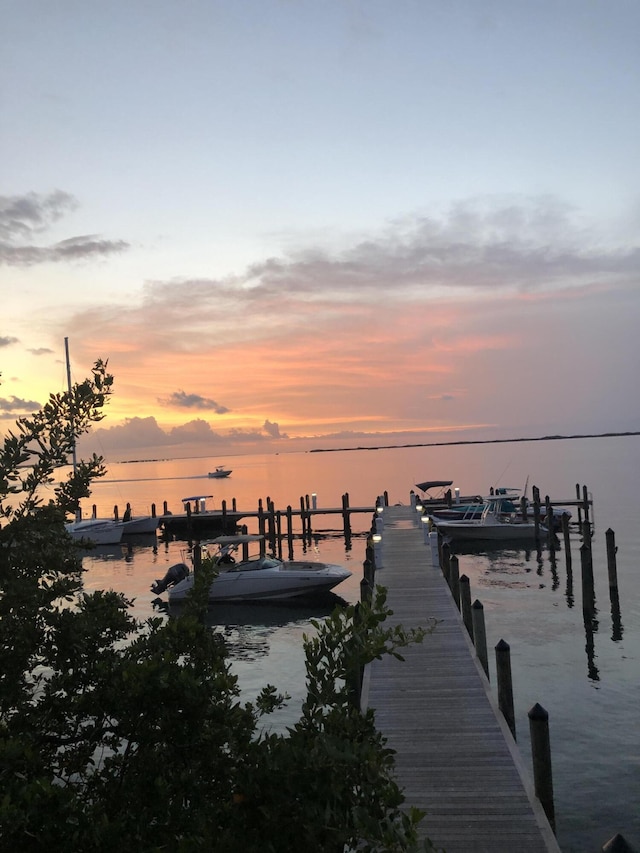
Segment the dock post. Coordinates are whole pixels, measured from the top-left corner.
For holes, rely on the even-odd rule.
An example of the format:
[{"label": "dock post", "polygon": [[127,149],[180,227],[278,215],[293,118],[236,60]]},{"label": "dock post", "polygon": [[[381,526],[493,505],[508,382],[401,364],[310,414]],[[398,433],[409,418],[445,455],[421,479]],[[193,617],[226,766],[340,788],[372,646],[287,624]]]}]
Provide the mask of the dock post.
[{"label": "dock post", "polygon": [[301,532],[303,540],[305,539],[306,535],[306,517],[304,500],[304,496],[300,496],[300,508],[301,528]]},{"label": "dock post", "polygon": [[365,559],[363,566],[363,577],[367,582],[372,589],[375,581],[375,566],[373,562],[369,559]]},{"label": "dock post", "polygon": [[570,570],[572,565],[571,550],[569,523],[569,517],[568,513],[564,512],[561,518],[563,537],[565,556],[565,564],[567,569]]},{"label": "dock post", "polygon": [[547,541],[549,550],[553,556],[555,549],[555,543],[554,520],[553,509],[551,503],[550,497],[547,495],[545,499],[546,522],[547,530]]},{"label": "dock post", "polygon": [[[582,530],[582,504],[578,504],[578,522],[580,530]],[[576,484],[576,496],[578,501],[581,501],[581,491],[580,484]]]},{"label": "dock post", "polygon": [[529,719],[535,793],[540,801],[552,829],[555,835],[555,817],[550,744],[548,718],[548,712],[537,702],[528,713]]},{"label": "dock post", "polygon": [[515,740],[516,736],[515,716],[514,709],[512,677],[510,658],[510,646],[502,638],[495,647],[498,700],[499,707],[504,717]]},{"label": "dock post", "polygon": [[586,485],[583,485],[583,495],[584,513],[585,521],[589,523],[589,507],[588,490]]},{"label": "dock post", "polygon": [[156,505],[157,504],[153,503],[151,505],[151,514],[152,518],[156,518]]},{"label": "dock post", "polygon": [[460,597],[459,574],[459,567],[458,556],[452,555],[449,562],[450,566],[450,570],[449,585],[456,605],[460,610]]},{"label": "dock post", "polygon": [[114,519],[117,523],[119,520],[119,512],[118,507],[119,506],[115,505],[113,511]]},{"label": "dock post", "polygon": [[366,577],[363,577],[360,582],[360,601],[366,603],[370,603],[372,598],[372,590],[370,585]]},{"label": "dock post", "polygon": [[194,578],[198,572],[201,568],[202,562],[202,553],[200,544],[195,544],[192,550],[193,564]]},{"label": "dock post", "polygon": [[293,535],[292,528],[293,524],[292,519],[292,508],[289,504],[286,511],[287,523],[287,535],[289,555],[289,559],[293,559]]},{"label": "dock post", "polygon": [[343,521],[344,533],[345,539],[350,539],[351,537],[350,515],[349,510],[349,494],[345,493],[342,497]]},{"label": "dock post", "polygon": [[310,502],[309,495],[305,495],[305,512],[307,520],[307,534],[310,545],[312,533],[312,518],[310,510]]},{"label": "dock post", "polygon": [[602,846],[601,853],[637,853],[637,848],[633,847],[622,835],[618,833]]},{"label": "dock post", "polygon": [[615,544],[615,532],[610,528],[605,532],[606,542],[606,547],[609,585],[610,591],[615,590],[616,596],[618,592],[617,569],[617,563],[616,559],[617,547]]},{"label": "dock post", "polygon": [[593,566],[591,549],[587,546],[583,544],[580,549],[582,576],[582,588],[583,614],[586,620],[593,618],[595,607],[595,594],[594,587]]},{"label": "dock post", "polygon": [[192,537],[192,527],[193,527],[192,523],[191,510],[191,504],[188,500],[185,505],[185,509],[187,520],[187,533],[188,541],[191,541]]},{"label": "dock post", "polygon": [[163,514],[166,515],[168,514],[168,502],[165,500],[163,503]]},{"label": "dock post", "polygon": [[473,625],[471,600],[470,581],[467,575],[463,574],[459,579],[461,610],[463,621],[470,638],[473,642]]},{"label": "dock post", "polygon": [[477,599],[472,606],[473,634],[476,652],[478,658],[488,679],[489,679],[489,671],[486,634],[483,605]]},{"label": "dock post", "polygon": [[450,547],[447,543],[443,543],[441,551],[441,566],[445,579],[449,585],[450,579],[450,558],[451,556]]},{"label": "dock post", "polygon": [[222,521],[222,529],[224,534],[228,533],[227,532],[227,507],[226,500],[223,499],[221,503]]}]

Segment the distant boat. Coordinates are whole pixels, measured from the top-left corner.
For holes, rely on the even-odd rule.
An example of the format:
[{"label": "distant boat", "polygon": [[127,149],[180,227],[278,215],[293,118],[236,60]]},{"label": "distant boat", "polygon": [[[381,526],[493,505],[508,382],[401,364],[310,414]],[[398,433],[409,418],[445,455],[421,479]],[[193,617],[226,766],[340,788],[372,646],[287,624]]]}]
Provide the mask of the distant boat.
[{"label": "distant boat", "polygon": [[229,476],[233,471],[222,466],[217,466],[214,471],[210,471],[208,474],[209,478],[225,478]]}]

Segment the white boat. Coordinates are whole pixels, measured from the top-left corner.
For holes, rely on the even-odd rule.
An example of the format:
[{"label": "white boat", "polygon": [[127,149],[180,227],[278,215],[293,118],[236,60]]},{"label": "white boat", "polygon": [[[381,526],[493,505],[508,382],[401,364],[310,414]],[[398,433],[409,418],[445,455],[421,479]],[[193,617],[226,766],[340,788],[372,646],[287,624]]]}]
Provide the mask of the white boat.
[{"label": "white boat", "polygon": [[[480,518],[474,517],[476,509],[472,504],[469,508],[468,513],[457,519],[443,518],[434,513],[429,516],[441,534],[451,540],[491,540],[496,541],[535,540],[536,534],[536,526],[534,521],[524,520],[518,515],[514,513],[503,513],[504,496],[492,496],[484,499]],[[542,525],[538,525],[538,533],[547,533],[547,528]]]},{"label": "white boat", "polygon": [[222,466],[217,466],[214,471],[210,471],[208,474],[209,478],[225,478],[229,476],[233,471]]},{"label": "white boat", "polygon": [[[233,555],[241,545],[245,551],[251,543],[262,543],[263,535],[222,535],[208,543],[218,547],[218,553],[214,557],[214,564],[218,573],[211,584],[209,592],[209,602],[260,601],[289,599],[299,597],[306,598],[328,592],[353,574],[343,566],[310,560],[298,561],[283,561],[275,557],[262,554],[235,562]],[[185,563],[178,563],[170,568],[164,578],[155,581],[150,590],[158,595],[167,591],[169,604],[178,603],[185,599],[194,586],[194,574]]]},{"label": "white boat", "polygon": [[65,527],[68,533],[77,541],[85,541],[94,545],[104,545],[117,544],[121,542],[125,525],[121,522],[117,522],[106,519],[81,519],[66,523]]}]

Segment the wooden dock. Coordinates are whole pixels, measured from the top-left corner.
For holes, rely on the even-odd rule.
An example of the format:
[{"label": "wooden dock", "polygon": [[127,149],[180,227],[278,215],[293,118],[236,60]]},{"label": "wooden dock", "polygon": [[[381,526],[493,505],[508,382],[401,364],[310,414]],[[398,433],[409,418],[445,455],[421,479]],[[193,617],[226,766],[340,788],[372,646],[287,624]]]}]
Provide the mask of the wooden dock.
[{"label": "wooden dock", "polygon": [[376,582],[388,589],[388,604],[394,612],[391,622],[408,627],[427,626],[432,617],[439,621],[435,632],[404,652],[405,661],[398,661],[389,656],[368,666],[364,675],[362,705],[375,709],[377,725],[395,751],[397,779],[404,792],[407,806],[414,806],[427,812],[421,834],[449,853],[561,853],[543,809],[533,790],[532,774],[526,766],[500,711],[440,568],[432,563],[431,550],[417,526],[415,509],[405,506],[385,507],[380,567],[376,572]]}]

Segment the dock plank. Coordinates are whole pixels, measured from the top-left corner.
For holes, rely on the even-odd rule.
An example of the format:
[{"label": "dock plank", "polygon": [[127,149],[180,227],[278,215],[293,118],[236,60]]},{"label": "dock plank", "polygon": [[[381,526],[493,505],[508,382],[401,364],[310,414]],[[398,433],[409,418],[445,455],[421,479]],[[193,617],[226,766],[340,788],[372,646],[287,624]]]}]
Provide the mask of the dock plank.
[{"label": "dock plank", "polygon": [[420,832],[449,853],[559,853],[559,848],[540,803],[535,796],[526,766],[499,710],[441,570],[432,564],[431,551],[414,521],[416,512],[409,507],[387,507],[384,511],[382,566],[376,573],[376,581],[388,590],[387,602],[394,613],[389,622],[407,627],[429,626],[432,617],[438,622],[435,632],[403,652],[404,662],[389,656],[367,667],[363,687],[363,704],[375,710],[377,726],[395,752],[397,780],[403,790],[407,806],[415,806],[427,812]]}]

